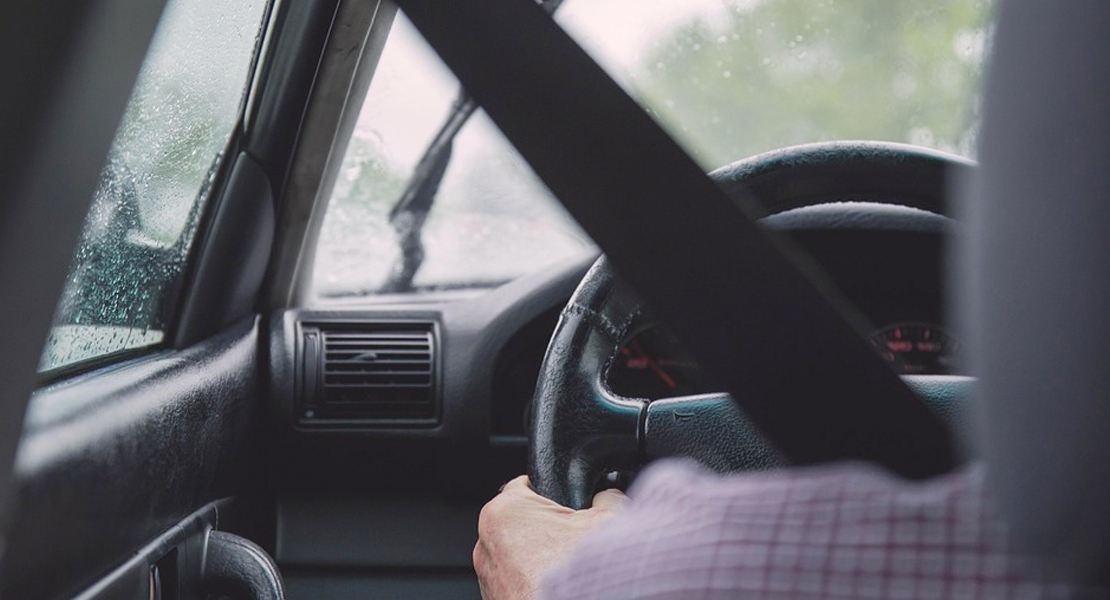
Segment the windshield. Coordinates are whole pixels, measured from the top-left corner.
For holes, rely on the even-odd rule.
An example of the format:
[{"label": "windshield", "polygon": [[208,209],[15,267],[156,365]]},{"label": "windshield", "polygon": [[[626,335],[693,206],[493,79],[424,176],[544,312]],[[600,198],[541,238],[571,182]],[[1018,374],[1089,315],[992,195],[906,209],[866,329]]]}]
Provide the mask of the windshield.
[{"label": "windshield", "polygon": [[[754,154],[794,144],[842,139],[869,139],[911,143],[973,157],[975,153],[978,96],[991,15],[991,3],[977,0],[886,1],[882,0],[569,0],[559,9],[556,19],[707,171]],[[488,289],[594,248],[588,239],[479,109],[455,141],[440,186],[419,221],[419,267],[406,274],[408,286],[397,286],[397,273],[415,264],[402,258],[412,245],[389,218],[425,152],[449,115],[460,85],[402,15],[397,16],[336,182],[320,237],[313,279],[316,298],[449,289]]]},{"label": "windshield", "polygon": [[[450,112],[461,86],[403,15],[398,14],[369,89],[333,191],[320,235],[313,276],[313,289],[317,297],[352,296],[390,292],[391,272],[402,265],[402,238],[390,223],[390,212],[401,197],[421,158]],[[552,263],[589,252],[593,245],[481,110],[468,121],[454,141],[451,158],[422,231],[424,257],[408,291],[455,289],[488,289]]]},{"label": "windshield", "polygon": [[979,0],[684,0],[572,0],[564,6],[557,19],[612,77],[625,87],[708,170],[745,157],[790,145],[820,141],[859,139],[905,142],[970,156],[975,154],[976,112],[991,13],[990,3]]}]

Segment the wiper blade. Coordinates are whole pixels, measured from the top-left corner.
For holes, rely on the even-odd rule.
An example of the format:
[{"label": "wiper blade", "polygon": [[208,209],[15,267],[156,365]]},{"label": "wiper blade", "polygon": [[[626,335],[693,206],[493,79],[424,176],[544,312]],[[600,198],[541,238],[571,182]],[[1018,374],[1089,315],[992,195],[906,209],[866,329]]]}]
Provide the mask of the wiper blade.
[{"label": "wiper blade", "polygon": [[477,102],[463,90],[456,100],[449,116],[417,165],[412,178],[400,198],[390,211],[389,222],[398,235],[398,245],[402,253],[391,270],[389,279],[379,290],[384,293],[398,293],[411,291],[413,279],[425,256],[422,240],[422,231],[451,158],[454,138],[477,108]]},{"label": "wiper blade", "polygon": [[[412,291],[412,282],[425,257],[422,232],[451,158],[454,139],[478,108],[476,101],[465,89],[461,89],[446,120],[420,159],[406,188],[390,212],[389,221],[398,236],[398,245],[401,253],[390,272],[389,278],[380,289],[379,293],[402,293]],[[550,16],[562,4],[564,0],[546,0],[538,3]]]}]

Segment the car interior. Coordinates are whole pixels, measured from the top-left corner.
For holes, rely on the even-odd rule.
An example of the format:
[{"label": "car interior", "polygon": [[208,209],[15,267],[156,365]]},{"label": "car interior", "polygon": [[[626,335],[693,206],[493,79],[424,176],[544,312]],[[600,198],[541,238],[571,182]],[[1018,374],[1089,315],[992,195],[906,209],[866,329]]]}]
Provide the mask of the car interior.
[{"label": "car interior", "polygon": [[[724,474],[848,460],[868,460],[913,481],[941,474],[969,460],[984,460],[1016,540],[1079,583],[1104,584],[1110,547],[1105,340],[1110,277],[1105,271],[1110,116],[1104,63],[1110,8],[1077,0],[1001,0],[994,13],[977,154],[907,141],[814,138],[706,168],[674,127],[663,125],[553,17],[562,2],[521,0],[254,0],[218,10],[186,0],[66,2],[17,2],[2,21],[5,159],[0,174],[0,293],[9,342],[0,348],[0,597],[110,599],[481,598],[471,559],[479,510],[507,480],[526,472],[539,494],[578,509],[605,486],[627,488],[652,460],[682,456]],[[459,132],[474,114],[505,138],[520,162],[562,205],[547,209],[576,242],[550,241],[541,265],[504,273],[476,265],[482,283],[450,280],[473,259],[433,235],[547,237],[547,230],[476,221],[433,202],[471,155]],[[367,112],[382,109],[374,85],[390,84],[389,38],[403,26],[419,34],[463,87],[452,103],[439,105],[409,153],[410,172],[363,189],[349,176]],[[377,212],[378,225],[344,225],[329,210]],[[380,194],[385,203],[362,209],[340,195]],[[526,250],[494,251],[496,265],[517,265]],[[201,128],[187,122],[196,106],[213,114]],[[183,78],[181,87],[154,85],[158,72]],[[165,132],[155,143],[136,142],[149,130]],[[368,271],[385,284],[365,294]]]}]

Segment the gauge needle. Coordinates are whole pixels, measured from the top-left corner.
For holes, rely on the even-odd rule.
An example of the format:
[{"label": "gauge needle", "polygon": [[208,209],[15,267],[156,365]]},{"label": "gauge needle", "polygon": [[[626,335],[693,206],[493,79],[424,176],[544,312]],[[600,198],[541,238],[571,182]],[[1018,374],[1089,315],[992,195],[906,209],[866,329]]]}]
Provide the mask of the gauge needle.
[{"label": "gauge needle", "polygon": [[630,345],[631,349],[637,353],[639,357],[645,360],[649,368],[671,389],[676,389],[677,385],[676,381],[666,372],[656,360],[642,349],[637,341],[633,341]]}]

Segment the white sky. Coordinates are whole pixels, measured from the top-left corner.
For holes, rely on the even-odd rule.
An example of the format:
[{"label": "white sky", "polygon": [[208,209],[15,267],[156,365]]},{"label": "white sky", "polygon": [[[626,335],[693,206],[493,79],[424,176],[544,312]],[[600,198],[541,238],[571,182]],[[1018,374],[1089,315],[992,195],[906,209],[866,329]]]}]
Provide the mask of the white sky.
[{"label": "white sky", "polygon": [[557,20],[591,55],[608,69],[628,70],[634,68],[649,48],[669,30],[698,16],[710,21],[739,6],[752,5],[753,0],[568,0],[558,12]]}]

